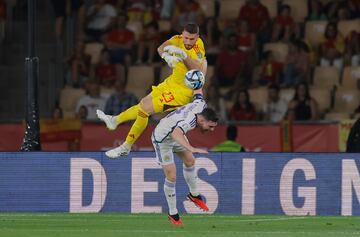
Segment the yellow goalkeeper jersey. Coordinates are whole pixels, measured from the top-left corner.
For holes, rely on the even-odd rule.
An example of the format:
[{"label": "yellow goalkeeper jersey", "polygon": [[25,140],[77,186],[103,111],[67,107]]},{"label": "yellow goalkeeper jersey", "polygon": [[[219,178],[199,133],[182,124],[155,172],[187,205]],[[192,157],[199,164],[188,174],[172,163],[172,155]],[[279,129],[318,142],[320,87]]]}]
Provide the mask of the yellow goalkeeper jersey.
[{"label": "yellow goalkeeper jersey", "polygon": [[[183,42],[183,36],[181,35],[176,35],[167,41],[171,44],[184,50],[191,59],[194,59],[198,60],[201,64],[204,62],[205,56],[205,50],[203,42],[200,38],[198,38],[194,46],[194,47],[189,50],[186,49]],[[178,62],[180,63],[177,63],[172,73],[166,80],[166,84],[170,87],[180,87],[188,93],[192,93],[192,90],[188,88],[185,84],[184,79],[185,75],[188,70],[184,63],[182,62]]]}]

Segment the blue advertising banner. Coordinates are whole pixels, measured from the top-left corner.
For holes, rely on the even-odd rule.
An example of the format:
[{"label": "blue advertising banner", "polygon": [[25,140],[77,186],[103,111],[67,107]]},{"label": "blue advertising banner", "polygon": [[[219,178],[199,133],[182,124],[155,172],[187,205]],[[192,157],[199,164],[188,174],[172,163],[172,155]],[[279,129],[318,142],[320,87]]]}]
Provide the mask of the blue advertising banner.
[{"label": "blue advertising banner", "polygon": [[[198,189],[205,198],[211,213],[256,214],[317,215],[360,215],[360,154],[332,153],[212,153],[204,155],[197,155]],[[0,156],[0,212],[114,212],[145,213],[168,212],[163,190],[164,176],[162,169],[157,163],[153,152],[132,152],[127,158],[109,159],[101,152],[64,153],[60,152],[42,152],[12,153],[2,152]],[[177,172],[177,204],[180,212],[197,213],[202,212],[186,199],[188,188],[183,178],[181,161],[176,158]]]}]

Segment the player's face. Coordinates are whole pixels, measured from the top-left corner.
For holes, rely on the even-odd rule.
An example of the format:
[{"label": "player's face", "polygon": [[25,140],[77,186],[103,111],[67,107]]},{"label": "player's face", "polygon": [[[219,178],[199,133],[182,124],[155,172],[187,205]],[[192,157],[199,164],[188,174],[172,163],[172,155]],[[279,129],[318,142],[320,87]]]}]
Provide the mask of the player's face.
[{"label": "player's face", "polygon": [[199,127],[201,132],[204,133],[209,131],[213,132],[216,126],[217,126],[217,122],[211,121],[209,121],[205,119],[201,122]]},{"label": "player's face", "polygon": [[197,33],[193,34],[190,33],[186,31],[183,31],[182,34],[183,38],[183,42],[186,49],[188,50],[192,49],[196,42],[199,36]]}]

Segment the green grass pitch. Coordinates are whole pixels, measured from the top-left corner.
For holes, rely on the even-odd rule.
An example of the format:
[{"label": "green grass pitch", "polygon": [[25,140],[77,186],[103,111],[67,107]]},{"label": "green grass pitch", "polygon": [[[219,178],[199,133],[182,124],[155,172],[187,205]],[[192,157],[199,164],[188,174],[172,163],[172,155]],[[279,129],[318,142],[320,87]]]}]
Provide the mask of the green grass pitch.
[{"label": "green grass pitch", "polygon": [[221,214],[205,215],[183,214],[182,217],[184,224],[182,228],[172,226],[168,221],[165,214],[120,214],[116,213],[108,214],[103,213],[93,214],[79,214],[57,213],[52,214],[36,213],[0,213],[0,237],[58,237],[62,236],[69,237],[135,237],[139,236],[152,237],[181,236],[190,237],[194,236],[221,237],[239,236],[244,237],[302,237],[306,236],[323,237],[331,237],[360,236],[360,217],[302,217],[259,215],[252,216],[230,215],[219,215]]}]

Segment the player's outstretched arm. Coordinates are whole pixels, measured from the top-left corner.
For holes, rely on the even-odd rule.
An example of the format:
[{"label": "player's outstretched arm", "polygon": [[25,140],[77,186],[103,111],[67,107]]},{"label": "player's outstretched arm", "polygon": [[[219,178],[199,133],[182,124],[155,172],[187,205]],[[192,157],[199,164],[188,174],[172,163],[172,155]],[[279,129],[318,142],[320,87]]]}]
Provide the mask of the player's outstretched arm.
[{"label": "player's outstretched arm", "polygon": [[185,138],[182,130],[178,127],[176,127],[172,133],[171,136],[175,141],[191,152],[196,153],[208,153],[206,150],[193,147],[193,145],[192,147],[186,138]]},{"label": "player's outstretched arm", "polygon": [[183,132],[179,127],[176,127],[171,134],[171,137],[178,143],[191,152],[193,152],[194,149],[187,140],[188,139],[185,139]]}]

